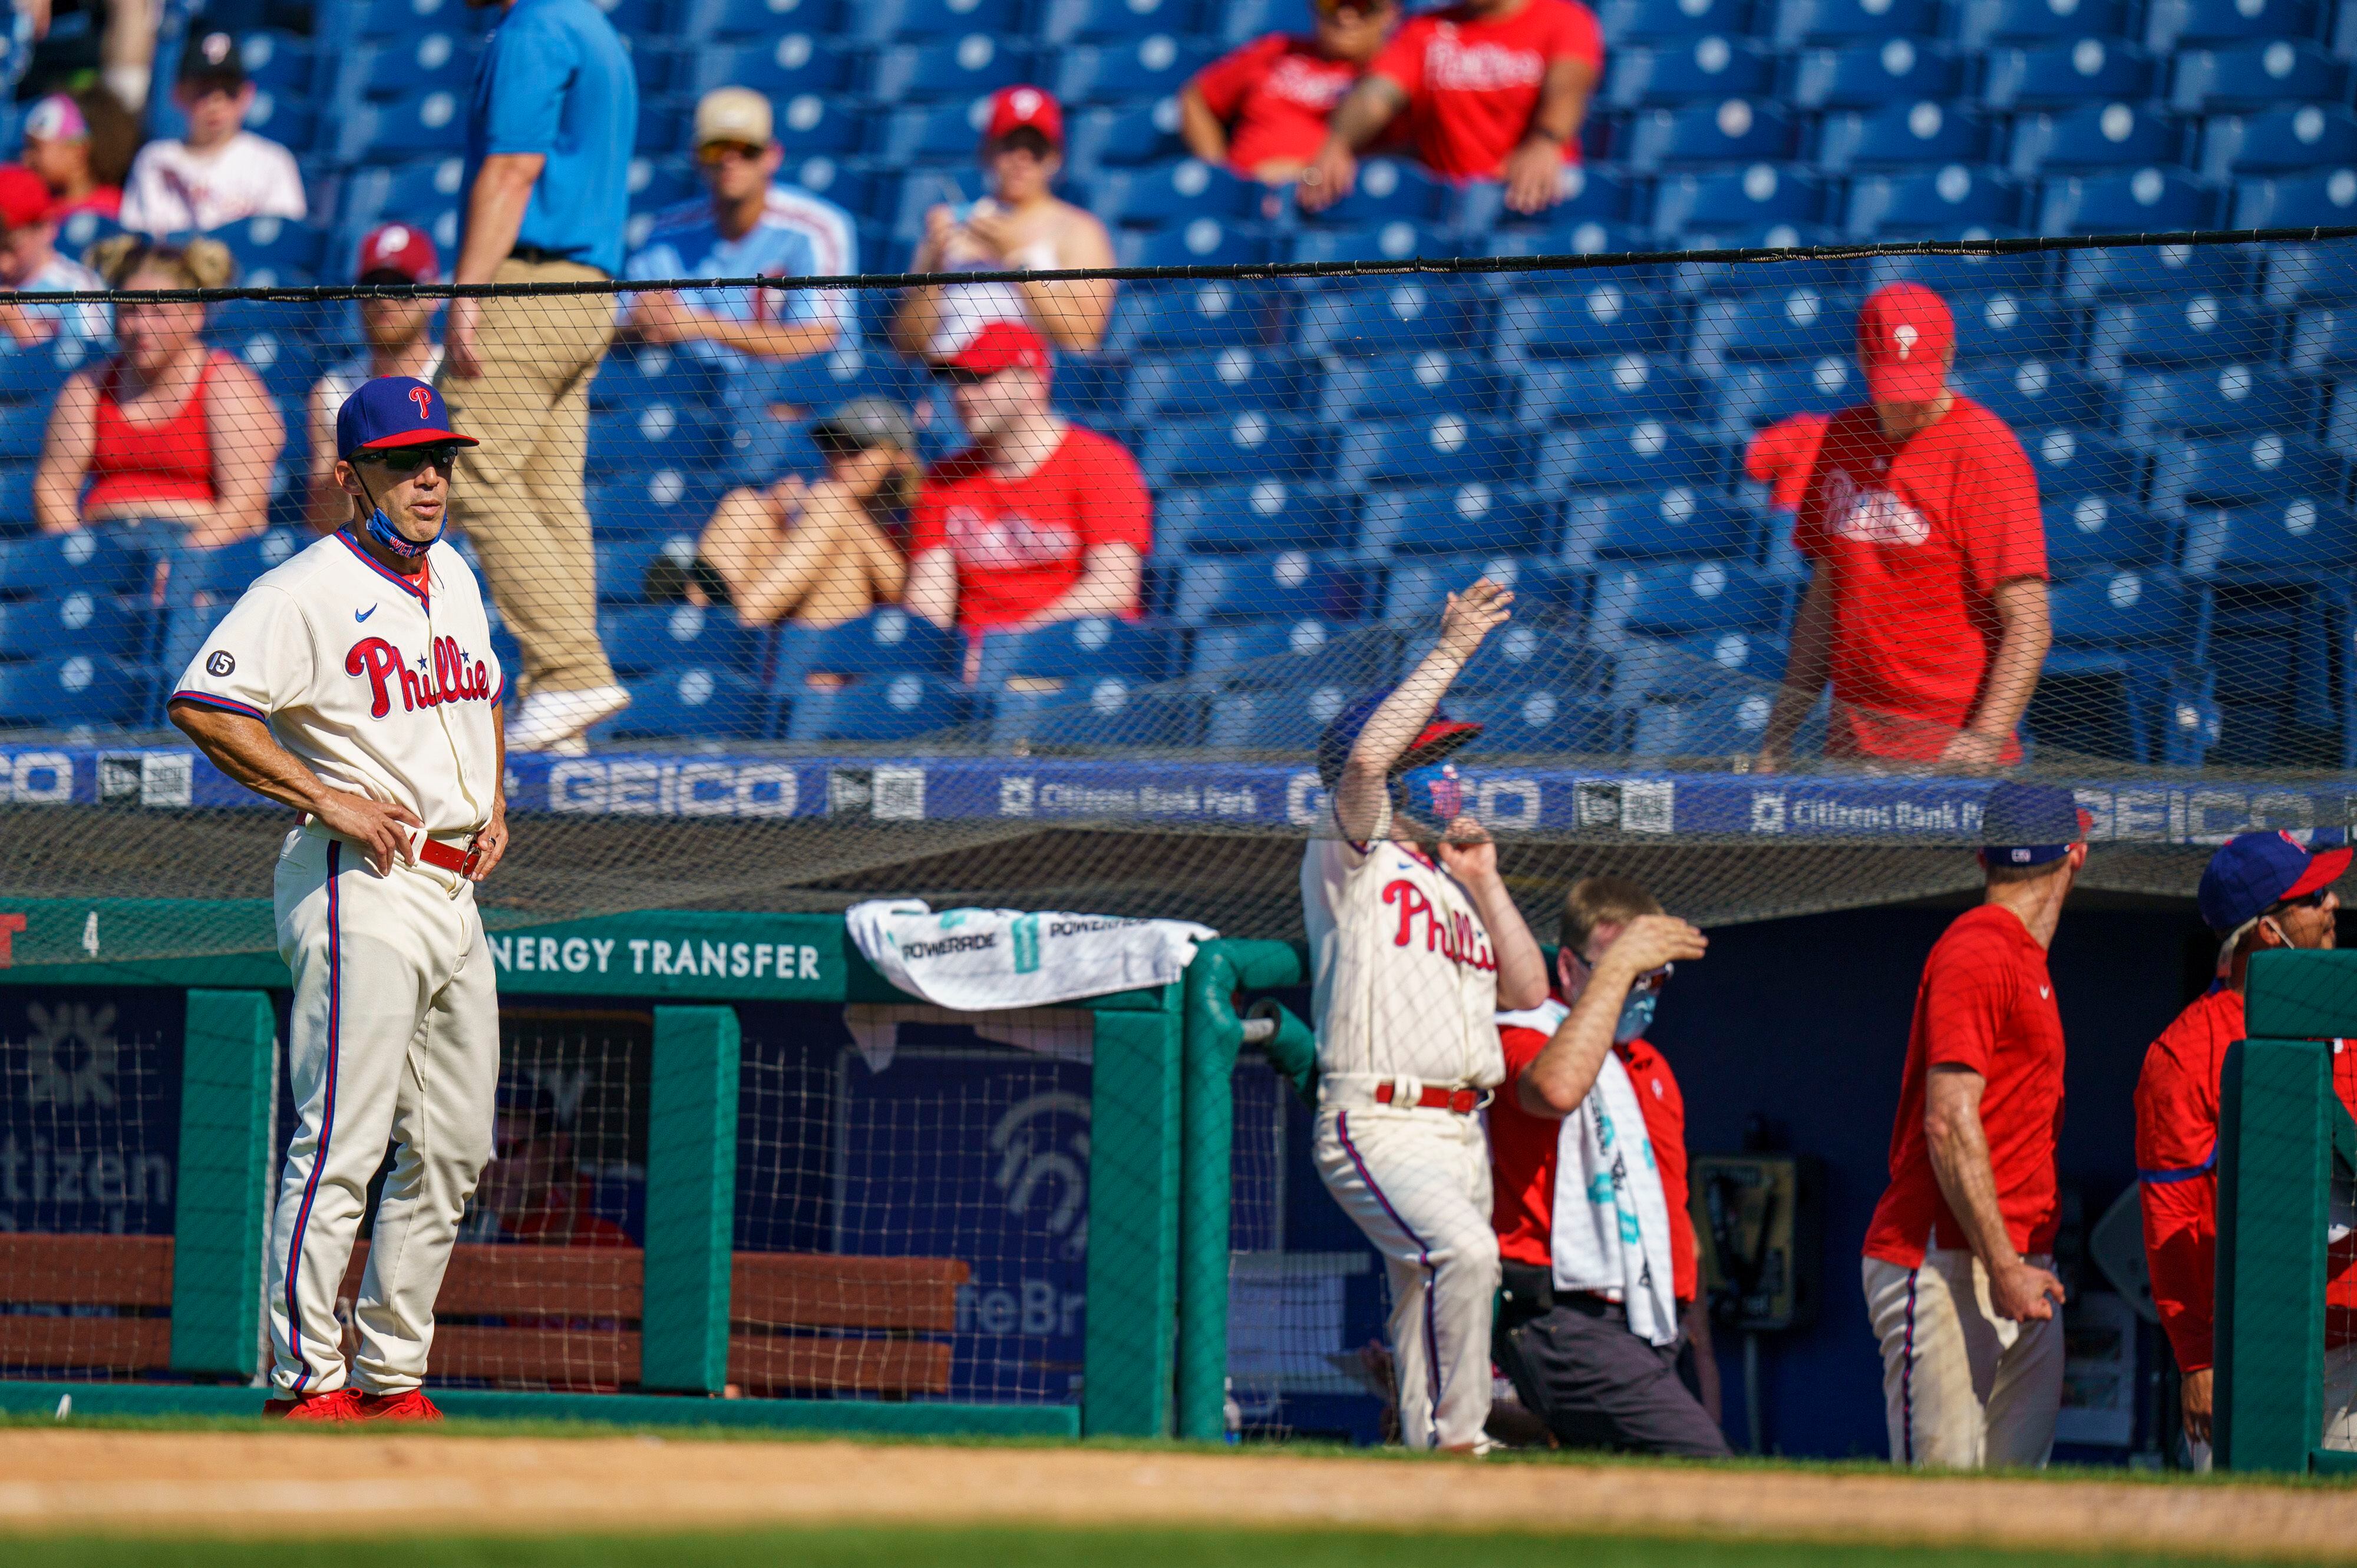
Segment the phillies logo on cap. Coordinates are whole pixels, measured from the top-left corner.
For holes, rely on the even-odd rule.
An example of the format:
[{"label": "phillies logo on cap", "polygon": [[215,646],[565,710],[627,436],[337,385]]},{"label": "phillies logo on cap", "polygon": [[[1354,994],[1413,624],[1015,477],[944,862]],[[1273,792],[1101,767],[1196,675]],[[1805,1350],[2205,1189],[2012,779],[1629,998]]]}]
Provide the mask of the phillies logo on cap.
[{"label": "phillies logo on cap", "polygon": [[433,392],[422,384],[408,388],[408,396],[411,403],[415,406],[420,423],[425,423],[431,420],[433,412]]}]

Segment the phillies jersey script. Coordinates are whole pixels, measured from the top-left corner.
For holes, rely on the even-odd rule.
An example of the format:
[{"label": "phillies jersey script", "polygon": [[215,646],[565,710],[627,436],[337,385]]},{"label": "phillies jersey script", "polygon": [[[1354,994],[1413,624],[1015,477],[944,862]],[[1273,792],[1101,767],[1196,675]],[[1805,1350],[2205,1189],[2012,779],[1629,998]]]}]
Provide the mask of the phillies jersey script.
[{"label": "phillies jersey script", "polygon": [[404,578],[383,568],[344,532],[321,540],[254,581],[203,645],[180,680],[173,699],[247,714],[268,723],[280,742],[329,786],[411,809],[435,836],[468,833],[487,824],[500,784],[492,714],[505,690],[479,584],[460,555],[447,542],[435,544],[419,578]]},{"label": "phillies jersey script", "polygon": [[1361,843],[1339,837],[1316,839],[1307,846],[1300,877],[1313,968],[1313,1003],[1321,1073],[1409,1075],[1433,1085],[1495,1086],[1504,1077],[1501,1048],[1495,1026],[1497,960],[1488,932],[1463,886],[1417,846],[1390,840],[1388,811],[1375,839]]}]

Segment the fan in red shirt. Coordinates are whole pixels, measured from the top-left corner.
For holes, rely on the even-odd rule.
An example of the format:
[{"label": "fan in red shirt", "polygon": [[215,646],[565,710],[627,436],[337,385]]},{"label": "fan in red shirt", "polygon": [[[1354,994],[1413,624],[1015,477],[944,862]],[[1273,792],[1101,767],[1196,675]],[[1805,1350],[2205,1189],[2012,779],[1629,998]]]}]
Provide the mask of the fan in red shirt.
[{"label": "fan in red shirt", "polygon": [[2030,702],[2050,638],[2045,548],[2035,474],[2012,430],[1986,409],[1946,386],[1956,338],[1947,305],[1928,288],[1906,283],[1888,285],[1867,298],[1858,318],[1858,349],[1871,403],[1838,413],[1825,428],[1801,504],[1793,539],[1814,570],[1793,629],[1782,691],[1768,725],[1758,764],[1769,771],[1781,766],[1803,719],[1829,679],[1835,703],[1828,754],[1976,773],[2019,760],[2016,727]]},{"label": "fan in red shirt", "polygon": [[1460,0],[1454,6],[1413,16],[1375,59],[1366,76],[1335,113],[1326,144],[1302,177],[1298,200],[1308,210],[1319,210],[1349,194],[1355,178],[1357,156],[1404,112],[1419,157],[1436,174],[1457,181],[1503,180],[1506,205],[1515,212],[1538,213],[1562,199],[1562,166],[1579,160],[1578,134],[1603,63],[1603,39],[1595,15],[1578,0]]},{"label": "fan in red shirt", "polygon": [[973,446],[928,470],[914,508],[905,600],[909,609],[945,628],[954,625],[971,633],[1030,629],[1061,620],[1090,617],[1134,617],[1140,613],[1144,558],[1152,542],[1152,506],[1136,463],[1120,443],[1070,424],[1049,411],[1049,359],[1043,339],[1027,325],[994,320],[937,364]]},{"label": "fan in red shirt", "polygon": [[[2221,1077],[2227,1047],[2244,1036],[2244,986],[2250,955],[2271,949],[2333,949],[2339,900],[2331,886],[2348,870],[2353,852],[2344,843],[2310,850],[2285,832],[2252,832],[2235,837],[2213,854],[2200,886],[2197,903],[2204,923],[2221,937],[2220,973],[2211,991],[2184,1010],[2147,1050],[2136,1092],[2136,1160],[2146,1248],[2155,1302],[2180,1372],[2183,1425],[2198,1468],[2208,1469],[2212,1408],[2212,1334]],[[2357,1236],[2333,1244],[2328,1264],[2325,1446],[2357,1447]],[[2333,1085],[2343,1104],[2357,1115],[2357,1051],[2333,1040]]]},{"label": "fan in red shirt", "polygon": [[[1706,1310],[1698,1300],[1698,1248],[1689,1210],[1683,1099],[1666,1061],[1642,1036],[1673,963],[1703,957],[1707,940],[1687,922],[1667,917],[1644,888],[1623,878],[1595,876],[1577,881],[1566,896],[1556,964],[1557,993],[1540,1008],[1498,1015],[1507,1082],[1489,1109],[1494,1207],[1503,1290],[1494,1333],[1497,1360],[1513,1380],[1522,1402],[1564,1444],[1703,1457],[1726,1455]],[[1580,1133],[1572,1118],[1609,1118],[1609,1058],[1624,1076],[1641,1111],[1642,1137],[1658,1177],[1667,1225],[1655,1241],[1668,1253],[1676,1321],[1647,1337],[1628,1298],[1645,1292],[1645,1276],[1612,1290],[1563,1271],[1577,1259],[1556,1230],[1556,1197],[1567,1144]],[[1624,1223],[1644,1230],[1646,1209],[1619,1168],[1604,1182]],[[1681,1343],[1692,1344],[1702,1397],[1699,1402],[1676,1372]],[[1628,1160],[1632,1140],[1625,1130],[1605,1144]]]},{"label": "fan in red shirt", "polygon": [[498,1221],[500,1240],[549,1246],[627,1247],[633,1245],[624,1229],[593,1211],[590,1182],[578,1172],[570,1134],[565,1130],[554,1097],[537,1085],[511,1080],[501,1085],[493,1129],[494,1158],[482,1176],[477,1192],[478,1208]]},{"label": "fan in red shirt", "polygon": [[1758,432],[1748,446],[1744,460],[1747,478],[1770,487],[1770,504],[1781,510],[1797,511],[1815,467],[1817,457],[1831,415],[1806,412],[1791,415]]},{"label": "fan in red shirt", "polygon": [[1181,135],[1194,156],[1273,185],[1296,179],[1325,144],[1329,116],[1386,41],[1399,16],[1395,0],[1316,0],[1314,35],[1267,34],[1216,60],[1198,73],[1180,93]]},{"label": "fan in red shirt", "polygon": [[2064,1363],[2061,1285],[2050,1256],[2060,1216],[2054,1160],[2063,1105],[2064,1038],[2046,954],[2085,854],[2086,817],[2066,788],[2004,782],[1991,789],[1983,814],[1985,902],[1953,920],[1929,955],[1919,986],[1889,1155],[1890,1179],[1865,1239],[1862,1272],[1867,1303],[1882,1352],[1890,1453],[1894,1463],[1940,1466],[2043,1466],[2054,1440]]}]

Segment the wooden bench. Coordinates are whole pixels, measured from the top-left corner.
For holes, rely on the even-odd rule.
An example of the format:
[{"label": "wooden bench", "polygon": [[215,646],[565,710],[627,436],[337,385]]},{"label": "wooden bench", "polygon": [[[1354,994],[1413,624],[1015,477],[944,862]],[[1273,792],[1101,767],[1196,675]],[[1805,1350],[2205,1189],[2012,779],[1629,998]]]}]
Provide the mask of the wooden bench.
[{"label": "wooden bench", "polygon": [[113,1308],[115,1316],[0,1315],[0,1367],[151,1371],[169,1366],[171,1325],[168,1316],[147,1315],[171,1305],[173,1243],[171,1237],[0,1232],[0,1303],[64,1308]]}]

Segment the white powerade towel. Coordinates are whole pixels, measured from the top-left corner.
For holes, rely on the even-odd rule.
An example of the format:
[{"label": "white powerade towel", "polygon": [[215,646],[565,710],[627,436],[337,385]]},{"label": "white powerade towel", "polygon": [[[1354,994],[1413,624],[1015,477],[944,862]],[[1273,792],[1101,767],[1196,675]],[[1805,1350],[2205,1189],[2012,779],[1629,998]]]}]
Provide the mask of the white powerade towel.
[{"label": "white powerade towel", "polygon": [[964,908],[936,912],[921,900],[866,901],[846,910],[847,929],[865,958],[901,990],[943,1007],[967,1012],[1043,1005],[1178,982],[1200,942],[1218,936],[1212,929],[1185,921],[1128,918],[1074,913]]},{"label": "white powerade towel", "polygon": [[1617,1052],[1608,1049],[1594,1086],[1578,1109],[1562,1121],[1551,1237],[1554,1283],[1557,1289],[1590,1292],[1624,1304],[1630,1330],[1658,1348],[1674,1344],[1679,1333],[1666,1199],[1634,1087]]}]

